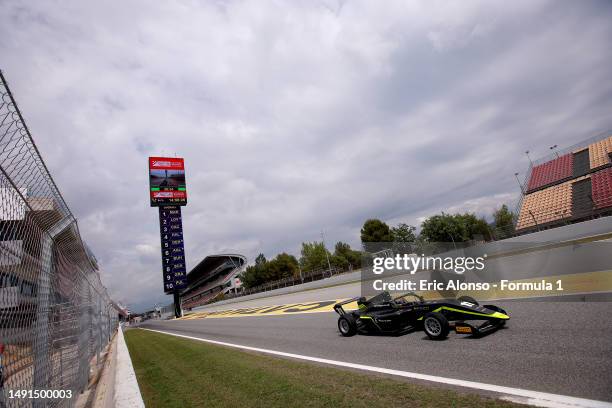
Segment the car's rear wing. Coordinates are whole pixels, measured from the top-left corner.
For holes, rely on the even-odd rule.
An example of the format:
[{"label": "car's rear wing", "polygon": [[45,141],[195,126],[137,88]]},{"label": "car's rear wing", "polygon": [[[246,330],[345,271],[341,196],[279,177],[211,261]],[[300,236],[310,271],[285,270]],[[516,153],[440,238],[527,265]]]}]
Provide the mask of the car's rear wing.
[{"label": "car's rear wing", "polygon": [[343,310],[343,305],[345,305],[359,300],[360,299],[359,297],[355,297],[338,303],[333,306],[334,311],[336,311],[339,315],[343,315],[346,313],[344,309]]}]

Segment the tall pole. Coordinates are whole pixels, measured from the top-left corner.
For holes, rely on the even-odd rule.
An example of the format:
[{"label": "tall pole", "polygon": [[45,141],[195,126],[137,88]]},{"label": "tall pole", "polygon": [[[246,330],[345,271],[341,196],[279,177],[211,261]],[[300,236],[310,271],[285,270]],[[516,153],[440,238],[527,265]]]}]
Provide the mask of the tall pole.
[{"label": "tall pole", "polygon": [[449,232],[449,235],[453,244],[455,250],[457,249],[455,241],[453,237],[452,233]]},{"label": "tall pole", "polygon": [[182,317],[182,312],[181,308],[179,291],[176,289],[175,288],[174,295],[174,301],[175,317],[178,318]]},{"label": "tall pole", "polygon": [[531,167],[533,167],[533,162],[529,155],[529,154],[530,153],[528,149],[526,152],[525,150],[525,153],[530,163]]},{"label": "tall pole", "polygon": [[538,224],[536,219],[535,216],[531,210],[528,211],[528,212],[531,216],[534,223],[538,231],[540,231],[540,229],[539,224]]},{"label": "tall pole", "polygon": [[559,146],[556,144],[552,146],[551,145],[550,150],[552,150],[555,154],[558,159],[559,157],[559,155],[556,149]]},{"label": "tall pole", "polygon": [[515,172],[517,173],[514,173],[516,179],[522,194],[524,194],[524,190],[523,186],[520,181],[518,177],[519,172]]},{"label": "tall pole", "polygon": [[325,242],[323,230],[321,232],[322,242],[326,257],[328,265],[328,269],[330,274],[330,278],[332,276],[331,265],[329,257],[328,252],[325,246]]}]

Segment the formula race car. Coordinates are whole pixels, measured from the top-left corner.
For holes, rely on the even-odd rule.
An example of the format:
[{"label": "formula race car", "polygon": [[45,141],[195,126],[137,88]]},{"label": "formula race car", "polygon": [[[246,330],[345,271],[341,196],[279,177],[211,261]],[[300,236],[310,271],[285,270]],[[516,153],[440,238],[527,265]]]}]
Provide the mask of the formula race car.
[{"label": "formula race car", "polygon": [[[422,328],[430,339],[439,340],[446,338],[451,328],[457,333],[477,336],[489,333],[502,327],[510,317],[502,308],[492,305],[486,305],[480,306],[477,301],[468,296],[462,296],[457,299],[449,299],[426,301],[420,296],[412,292],[406,293],[393,299],[388,292],[383,292],[368,300],[364,297],[351,299],[334,305],[334,309],[340,316],[338,320],[338,327],[342,336],[348,337],[358,333],[363,334],[379,333],[388,334],[402,334],[414,331]],[[345,311],[342,306],[357,301],[358,309],[354,311]],[[480,321],[480,323],[471,324],[465,321]]]}]

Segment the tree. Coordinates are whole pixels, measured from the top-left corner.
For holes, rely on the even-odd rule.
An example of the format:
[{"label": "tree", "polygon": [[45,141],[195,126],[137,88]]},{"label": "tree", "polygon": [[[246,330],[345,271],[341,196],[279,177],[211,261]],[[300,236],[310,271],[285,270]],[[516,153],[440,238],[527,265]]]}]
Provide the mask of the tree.
[{"label": "tree", "polygon": [[343,256],[351,252],[352,251],[350,245],[346,243],[340,241],[335,244],[335,250],[334,254],[336,255]]},{"label": "tree", "polygon": [[361,259],[362,255],[360,251],[352,250],[349,244],[338,241],[335,246],[335,250],[333,256],[332,264],[343,269],[347,269],[349,265],[355,268],[361,268]]},{"label": "tree", "polygon": [[256,257],[255,261],[255,265],[261,265],[266,263],[267,261],[264,254],[262,253],[261,253]]},{"label": "tree", "polygon": [[423,221],[421,227],[421,236],[430,242],[462,242],[468,239],[466,228],[456,217],[443,212],[442,214],[430,217]]},{"label": "tree", "polygon": [[416,231],[416,227],[408,225],[404,223],[401,223],[391,229],[391,233],[393,237],[393,242],[404,242],[402,243],[414,242],[416,239],[416,235],[413,233]]},{"label": "tree", "polygon": [[300,264],[305,271],[309,271],[317,269],[328,269],[327,256],[332,256],[327,250],[322,242],[315,242],[317,241],[311,243],[309,242],[302,243],[302,248],[301,253]]},{"label": "tree", "polygon": [[365,245],[366,243],[385,242],[393,242],[393,236],[389,227],[386,223],[378,219],[369,219],[365,221],[365,222],[361,230],[361,242]]},{"label": "tree", "polygon": [[450,215],[443,212],[439,215],[435,215],[423,221],[421,231],[421,236],[429,242],[464,242],[481,236],[486,240],[491,240],[491,235],[490,228],[483,218],[478,218],[473,214],[467,213]]},{"label": "tree", "polygon": [[491,229],[490,227],[484,218],[477,218],[475,214],[466,213],[462,215],[456,215],[465,226],[466,228],[468,238],[466,241],[480,238],[489,241],[492,239]]},{"label": "tree", "polygon": [[342,256],[332,255],[331,254],[330,263],[334,268],[342,269],[340,270],[346,270],[349,268],[350,264],[348,260],[344,257]]},{"label": "tree", "polygon": [[240,276],[242,282],[245,288],[249,288],[275,281],[288,277],[295,277],[299,276],[298,260],[293,256],[285,253],[277,254],[277,257],[268,262],[261,253],[255,260],[255,265],[248,266],[245,271]]},{"label": "tree", "polygon": [[511,211],[508,208],[504,203],[502,206],[493,213],[495,232],[496,238],[501,239],[510,237],[514,232],[514,226],[515,214]]},{"label": "tree", "polygon": [[277,275],[280,276],[278,279],[291,276],[294,277],[299,277],[299,268],[297,259],[292,255],[286,253],[282,253],[277,255],[277,256],[273,261],[277,270]]},{"label": "tree", "polygon": [[239,276],[243,286],[246,288],[251,288],[259,285],[264,282],[263,271],[263,267],[259,265],[249,265],[241,275]]},{"label": "tree", "polygon": [[400,223],[395,227],[391,228],[391,232],[393,237],[393,251],[396,253],[411,253],[415,252],[415,246],[416,237],[414,233],[416,231],[416,227],[408,225],[404,223]]}]

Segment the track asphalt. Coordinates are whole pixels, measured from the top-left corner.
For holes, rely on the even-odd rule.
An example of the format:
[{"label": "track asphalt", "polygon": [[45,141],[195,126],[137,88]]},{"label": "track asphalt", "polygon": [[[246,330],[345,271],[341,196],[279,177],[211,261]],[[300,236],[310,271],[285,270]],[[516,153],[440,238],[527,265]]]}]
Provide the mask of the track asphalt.
[{"label": "track asphalt", "polygon": [[[509,311],[511,318],[507,327],[482,338],[477,339],[451,333],[446,341],[429,341],[423,332],[415,332],[400,336],[356,336],[346,339],[339,335],[336,324],[337,316],[334,312],[194,319],[166,321],[146,321],[141,327],[208,339],[285,352],[438,376],[612,402],[612,302],[536,302],[517,301],[512,302],[494,302]],[[278,297],[262,299],[252,304],[231,304],[232,308],[252,307],[281,304],[285,301],[299,302],[314,301],[312,294],[323,295],[317,291],[309,294],[295,294],[289,298]],[[329,296],[320,300],[340,298],[344,288],[329,288]]]}]

